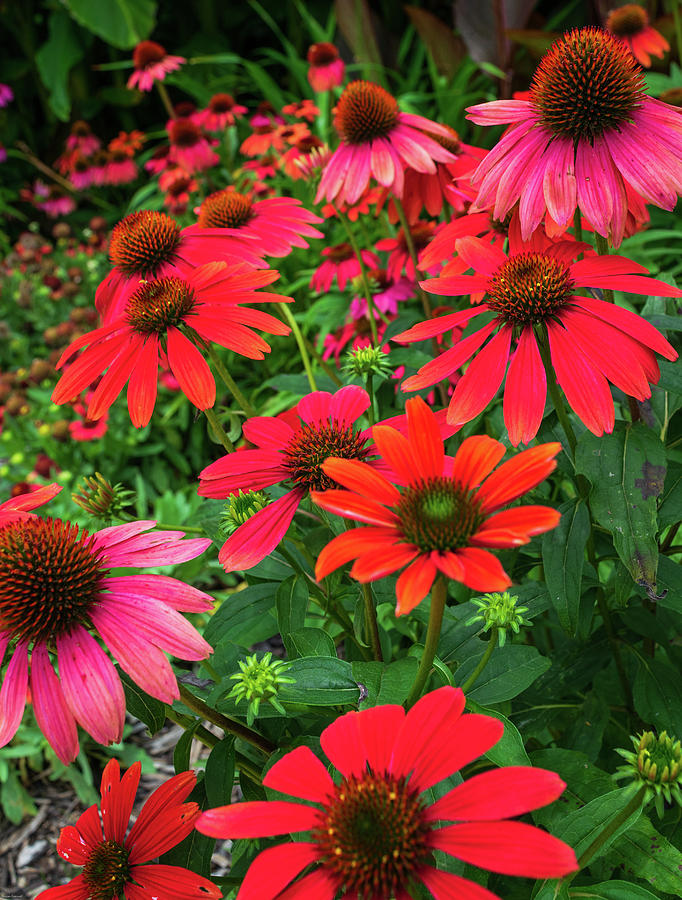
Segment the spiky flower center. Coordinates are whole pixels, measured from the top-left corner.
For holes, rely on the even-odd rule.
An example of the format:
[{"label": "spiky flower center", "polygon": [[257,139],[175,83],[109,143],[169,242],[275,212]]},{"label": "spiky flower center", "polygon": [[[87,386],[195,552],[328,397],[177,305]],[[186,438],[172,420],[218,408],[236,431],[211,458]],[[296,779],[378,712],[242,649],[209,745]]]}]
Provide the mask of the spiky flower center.
[{"label": "spiky flower center", "polygon": [[171,144],[178,147],[187,149],[196,146],[203,138],[201,128],[188,118],[178,118],[171,122],[169,130],[169,136]]},{"label": "spiky flower center", "polygon": [[458,155],[461,150],[461,141],[458,133],[455,129],[448,125],[443,125],[451,134],[450,138],[442,135],[429,133],[428,137],[435,141],[445,149],[452,153],[454,155]]},{"label": "spiky flower center", "polygon": [[144,69],[149,66],[160,62],[164,60],[166,56],[166,49],[161,45],[152,41],[141,41],[135,48],[133,52],[133,61],[134,65],[137,70]]},{"label": "spiky flower center", "polygon": [[487,288],[489,308],[498,313],[505,322],[514,325],[526,326],[541,322],[554,315],[569,302],[574,291],[574,284],[568,268],[557,259],[540,253],[525,252],[511,257],[503,263],[489,281]]},{"label": "spiky flower center", "polygon": [[348,260],[354,258],[354,251],[349,243],[340,243],[329,248],[327,253],[325,254],[330,261],[337,264]]},{"label": "spiky flower center", "polygon": [[165,213],[145,210],[130,214],[120,221],[112,231],[109,252],[110,261],[125,275],[143,278],[153,277],[161,266],[175,261],[177,248],[181,239],[181,231],[176,222]]},{"label": "spiky flower center", "polygon": [[128,861],[130,851],[120,844],[112,840],[105,840],[98,844],[89,856],[82,872],[82,876],[88,887],[88,894],[89,900],[112,900],[116,897],[120,898],[124,897],[124,888],[131,880],[130,867]]},{"label": "spiky flower center", "polygon": [[307,55],[308,62],[313,66],[318,67],[327,66],[334,62],[339,58],[339,54],[335,45],[327,42],[320,42],[310,46]]},{"label": "spiky flower center", "polygon": [[631,37],[638,34],[648,26],[649,22],[648,14],[644,8],[637,4],[627,4],[619,8],[611,11],[606,21],[606,28],[620,38]]},{"label": "spiky flower center", "polygon": [[77,120],[72,126],[70,131],[71,135],[82,137],[86,137],[91,135],[92,133],[91,129],[88,123],[82,120]]},{"label": "spiky flower center", "polygon": [[235,101],[231,94],[224,93],[220,93],[213,96],[210,100],[208,105],[211,112],[219,114],[231,111],[235,105]]},{"label": "spiky flower center", "polygon": [[249,196],[230,189],[224,189],[213,193],[206,197],[201,206],[198,218],[198,226],[205,228],[238,228],[246,224],[253,215],[252,201]]},{"label": "spiky flower center", "polygon": [[290,471],[290,477],[296,484],[312,490],[323,490],[338,487],[337,483],[323,472],[322,465],[327,458],[332,457],[363,460],[368,454],[367,439],[353,430],[353,426],[333,420],[329,422],[321,421],[311,425],[305,424],[291,439],[284,453],[284,466]]},{"label": "spiky flower center", "polygon": [[335,112],[334,125],[342,141],[351,144],[366,143],[374,139],[387,136],[397,123],[399,111],[396,100],[382,87],[370,82],[360,80],[349,83],[338,100]]},{"label": "spiky flower center", "polygon": [[12,522],[0,530],[0,626],[14,638],[36,642],[48,641],[59,635],[68,633],[78,624],[89,626],[89,613],[100,591],[107,569],[90,536],[84,530],[80,535],[78,526],[58,519],[34,517]]},{"label": "spiky flower center", "polygon": [[404,779],[397,779],[387,774],[378,775],[368,772],[359,777],[351,776],[338,785],[322,814],[323,824],[312,833],[321,853],[320,861],[350,894],[363,898],[391,898],[399,894],[403,896],[417,870],[428,857],[430,828],[424,817],[418,793],[409,789]]},{"label": "spiky flower center", "polygon": [[125,315],[131,327],[139,333],[145,335],[165,333],[168,328],[182,324],[186,315],[192,311],[196,302],[196,295],[190,284],[183,279],[173,276],[143,283],[131,296],[126,304]]},{"label": "spiky flower center", "polygon": [[418,485],[408,486],[394,510],[400,519],[402,532],[406,541],[418,547],[422,552],[441,551],[450,551],[466,546],[485,518],[476,499],[457,482],[445,477],[440,476],[426,479]]},{"label": "spiky flower center", "polygon": [[553,45],[541,61],[533,77],[530,91],[531,101],[538,110],[541,123],[555,135],[570,138],[576,143],[581,140],[592,141],[609,130],[620,130],[620,126],[632,121],[632,114],[641,104],[644,94],[644,77],[641,69],[626,45],[612,34],[596,27],[573,29]]}]

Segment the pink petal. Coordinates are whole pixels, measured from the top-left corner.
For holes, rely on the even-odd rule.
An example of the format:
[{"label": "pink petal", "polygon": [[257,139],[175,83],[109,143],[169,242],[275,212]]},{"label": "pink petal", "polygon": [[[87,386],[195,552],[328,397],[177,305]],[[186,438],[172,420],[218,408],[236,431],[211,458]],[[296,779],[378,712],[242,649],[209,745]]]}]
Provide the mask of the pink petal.
[{"label": "pink petal", "polygon": [[304,396],[297,405],[296,410],[301,419],[307,424],[314,424],[318,422],[328,423],[331,412],[331,404],[332,396],[330,392],[324,391],[317,391]]},{"label": "pink petal", "polygon": [[77,756],[79,747],[76,723],[65,701],[60,682],[51,664],[48,652],[44,643],[36,643],[32,651],[30,680],[33,708],[37,723],[58,757],[65,765],[69,765]]},{"label": "pink petal", "polygon": [[543,183],[544,195],[548,212],[558,225],[565,226],[571,222],[576,206],[576,192],[575,151],[573,141],[567,138],[556,138],[545,151],[545,156],[547,160]]},{"label": "pink petal", "polygon": [[174,609],[186,612],[205,612],[212,609],[214,602],[213,598],[209,595],[172,577],[159,574],[153,575],[135,575],[116,577],[107,577],[106,582],[107,588],[115,593],[119,590],[127,589],[130,593],[154,598],[165,603]]},{"label": "pink petal", "polygon": [[258,447],[273,451],[280,451],[284,449],[295,433],[287,423],[275,417],[262,417],[251,417],[244,423],[243,430],[244,437]]},{"label": "pink petal", "polygon": [[14,736],[21,722],[26,701],[28,682],[28,641],[22,640],[17,643],[8,665],[0,690],[0,747],[6,745]]},{"label": "pink petal", "polygon": [[459,425],[469,421],[477,416],[495,396],[503,379],[508,360],[512,330],[511,326],[505,325],[476,356],[456,386],[449,405],[447,419],[450,424]]},{"label": "pink petal", "polygon": [[[368,393],[362,388],[353,384],[340,388],[331,398],[330,411],[331,418],[350,426],[369,408],[370,400]],[[300,410],[301,400],[297,409]]]}]

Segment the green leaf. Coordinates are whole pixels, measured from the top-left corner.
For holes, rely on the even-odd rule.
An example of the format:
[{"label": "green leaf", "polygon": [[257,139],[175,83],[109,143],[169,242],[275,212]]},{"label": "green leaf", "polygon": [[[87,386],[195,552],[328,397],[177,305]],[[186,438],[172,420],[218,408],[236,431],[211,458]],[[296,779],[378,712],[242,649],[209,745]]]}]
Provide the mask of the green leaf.
[{"label": "green leaf", "polygon": [[174,750],[173,761],[176,774],[190,770],[190,759],[191,747],[195,732],[201,723],[200,720],[196,720],[189,728],[185,730],[179,739]]},{"label": "green leaf", "polygon": [[208,805],[214,807],[230,804],[234,779],[235,759],[234,737],[228,736],[213,747],[206,761],[204,784]]},{"label": "green leaf", "polygon": [[[204,877],[210,877],[211,859],[215,843],[215,839],[202,834],[194,829],[184,840],[167,852],[159,857],[160,863],[186,868]],[[202,810],[209,806],[203,781],[198,783],[187,799],[197,803]]]},{"label": "green leaf", "polygon": [[205,639],[214,646],[223,638],[227,638],[233,643],[248,647],[255,643],[266,640],[277,633],[277,624],[275,620],[274,613],[276,586],[271,583],[251,585],[241,591],[236,591],[224,599],[216,612],[211,618],[204,632]]},{"label": "green leaf", "polygon": [[[632,797],[630,788],[622,788],[610,792],[594,799],[579,809],[565,815],[555,827],[554,834],[574,849],[578,858],[591,846],[593,842],[617,817]],[[641,814],[641,809],[637,809],[608,836],[592,858],[592,861],[602,856],[608,849],[617,837],[633,825]]]},{"label": "green leaf", "polygon": [[622,869],[625,876],[647,881],[657,893],[656,896],[669,893],[679,897],[681,891],[682,853],[657,831],[647,816],[643,816],[614,845],[605,862]]},{"label": "green leaf", "polygon": [[68,15],[62,11],[56,10],[50,14],[48,39],[38,50],[35,55],[35,62],[42,81],[49,92],[49,104],[56,116],[62,121],[68,121],[70,116],[71,102],[68,87],[68,76],[73,65],[83,57],[84,51],[75,28]]},{"label": "green leaf", "polygon": [[91,0],[62,0],[63,4],[77,22],[110,44],[121,49],[130,49],[150,35],[156,23],[157,4],[152,0],[106,0],[106,2],[98,3]]},{"label": "green leaf", "polygon": [[661,504],[658,511],[658,524],[661,529],[682,521],[682,464],[673,461],[669,466],[661,499]]},{"label": "green leaf", "polygon": [[[483,671],[467,694],[467,698],[483,705],[489,705],[512,699],[524,691],[542,674],[551,666],[550,660],[540,655],[537,648],[523,645],[507,644],[502,648],[497,648]],[[473,671],[480,658],[480,656],[466,659],[455,673],[457,683],[462,685]]]},{"label": "green leaf", "polygon": [[663,660],[642,658],[633,685],[633,697],[635,710],[645,723],[653,726],[659,734],[664,729],[675,736],[682,735],[682,694],[680,690],[680,671]]},{"label": "green leaf", "polygon": [[616,550],[635,582],[652,590],[655,588],[658,553],[656,540],[657,526],[657,498],[662,493],[666,472],[666,459],[664,447],[657,434],[641,423],[619,428],[611,434],[600,438],[586,431],[579,439],[576,455],[576,470],[587,477],[593,486],[590,495],[593,514],[598,522],[612,534]]},{"label": "green leaf", "polygon": [[291,575],[278,586],[275,599],[276,605],[277,619],[279,630],[282,634],[297,631],[304,628],[309,595],[308,588],[304,580],[297,575]]},{"label": "green leaf", "polygon": [[563,629],[572,636],[577,635],[582,582],[582,575],[586,544],[590,531],[590,520],[586,504],[580,500],[571,500],[559,508],[561,519],[557,528],[545,534],[542,543],[542,553],[545,579],[550,599]]},{"label": "green leaf", "polygon": [[290,669],[286,671],[286,676],[296,679],[295,684],[282,685],[278,696],[282,703],[298,703],[315,706],[357,705],[359,698],[359,688],[352,676],[352,668],[350,663],[336,658],[316,657],[306,657],[292,661]]},{"label": "green leaf", "polygon": [[305,627],[296,631],[282,634],[282,638],[289,658],[294,659],[302,657],[336,657],[336,648],[332,637],[321,628]]},{"label": "green leaf", "polygon": [[607,900],[658,900],[653,894],[644,888],[630,882],[620,881],[610,881],[587,887],[580,887],[569,891],[570,900]]},{"label": "green leaf", "polygon": [[511,765],[522,766],[530,766],[531,762],[526,752],[521,734],[513,723],[501,713],[496,710],[481,706],[467,697],[467,706],[472,712],[489,716],[499,719],[504,724],[504,733],[498,742],[484,755],[497,766],[507,766]]},{"label": "green leaf", "polygon": [[36,815],[37,810],[30,796],[20,782],[15,771],[11,770],[7,780],[0,785],[0,805],[7,819],[17,826],[26,815],[32,817]]},{"label": "green leaf", "polygon": [[127,711],[145,724],[151,736],[155,734],[164,726],[166,719],[166,705],[160,701],[148,695],[131,679],[129,675],[117,667],[118,674],[122,682],[125,694]]}]

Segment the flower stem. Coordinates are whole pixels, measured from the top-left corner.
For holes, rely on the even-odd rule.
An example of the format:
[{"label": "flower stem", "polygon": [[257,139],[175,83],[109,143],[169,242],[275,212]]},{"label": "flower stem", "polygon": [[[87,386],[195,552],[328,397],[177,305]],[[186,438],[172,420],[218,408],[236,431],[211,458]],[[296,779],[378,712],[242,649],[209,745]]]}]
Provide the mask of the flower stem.
[{"label": "flower stem", "polygon": [[641,807],[646,794],[646,786],[642,786],[640,789],[623,808],[605,827],[581,855],[578,860],[578,864],[581,870],[587,866],[594,857],[600,848],[605,844],[628,819],[634,813]]},{"label": "flower stem", "polygon": [[166,111],[171,119],[175,119],[176,115],[174,110],[167,90],[164,84],[160,81],[156,79],[155,84],[159,93],[161,100]]},{"label": "flower stem", "polygon": [[460,687],[464,693],[468,692],[472,687],[488,663],[498,643],[498,633],[499,629],[496,627],[492,627],[490,637],[485,651],[472,673]]},{"label": "flower stem", "polygon": [[216,414],[213,408],[203,410],[203,411],[214,433],[218,438],[223,446],[227,451],[229,453],[233,452],[235,448],[234,445],[225,431]]},{"label": "flower stem", "polygon": [[375,307],[368,280],[365,264],[358,244],[351,226],[345,215],[339,211],[338,214],[347,234],[349,242],[357,259],[360,268],[363,290],[367,304],[367,312],[373,345],[378,348],[379,342],[375,312]]},{"label": "flower stem", "polygon": [[572,458],[575,458],[576,442],[576,437],[567,412],[563,397],[559,389],[551,359],[551,355],[545,332],[537,336],[537,342],[546,374],[548,389],[556,412],[569,444]]},{"label": "flower stem", "polygon": [[190,692],[183,684],[179,682],[180,699],[185,705],[202,718],[215,724],[225,732],[240,738],[251,744],[266,755],[270,755],[276,748],[270,741],[253,730],[242,724],[221,714],[210,707],[202,700]]},{"label": "flower stem", "polygon": [[362,583],[362,590],[364,602],[365,616],[365,622],[373,654],[375,660],[383,662],[383,658],[380,641],[374,599],[370,583]]},{"label": "flower stem", "polygon": [[310,360],[302,333],[294,316],[286,303],[279,303],[278,306],[283,316],[291,328],[295,338],[311,391],[317,391],[317,387],[311,365]]},{"label": "flower stem", "polygon": [[[609,256],[609,247],[607,239],[602,235],[595,231],[595,236],[596,248],[599,255],[605,256]],[[602,291],[605,302],[615,303],[613,290],[605,288],[603,288]]]},{"label": "flower stem", "polygon": [[375,400],[373,385],[373,374],[371,371],[366,373],[366,386],[367,392],[370,398],[370,405],[367,412],[370,426],[376,425]]},{"label": "flower stem", "polygon": [[431,605],[426,638],[421,660],[415,679],[405,703],[408,710],[419,698],[429,676],[439,641],[447,593],[447,588],[445,580],[440,574],[434,583],[431,593]]},{"label": "flower stem", "polygon": [[[262,776],[256,767],[245,757],[241,754],[235,752],[235,762],[238,768],[242,771],[256,784],[262,784]],[[211,749],[220,743],[220,739],[202,725],[199,725],[194,732],[194,737],[206,746]],[[195,720],[188,716],[177,712],[171,708],[167,707],[166,714],[168,719],[181,727],[186,731],[190,729],[195,723]]]},{"label": "flower stem", "polygon": [[419,276],[419,263],[415,245],[407,219],[400,199],[395,195],[393,195],[393,201],[400,220],[403,231],[406,246],[412,262],[415,271],[416,291],[422,304],[425,315],[429,320],[433,317],[430,302],[426,294],[418,282]]},{"label": "flower stem", "polygon": [[251,417],[256,415],[256,411],[241,391],[216,352],[212,344],[207,343],[207,352],[210,359],[221,379],[247,417]]}]

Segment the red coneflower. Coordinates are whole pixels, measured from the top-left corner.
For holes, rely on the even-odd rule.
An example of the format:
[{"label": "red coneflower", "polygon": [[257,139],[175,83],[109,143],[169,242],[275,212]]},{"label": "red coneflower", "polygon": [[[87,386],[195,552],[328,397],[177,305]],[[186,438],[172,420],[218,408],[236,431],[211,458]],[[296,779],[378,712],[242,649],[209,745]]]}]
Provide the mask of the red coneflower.
[{"label": "red coneflower", "polygon": [[345,70],[345,65],[335,45],[328,42],[320,42],[310,46],[307,53],[307,60],[310,65],[307,75],[309,83],[315,92],[324,92],[340,85],[343,81]]},{"label": "red coneflower", "polygon": [[354,426],[370,404],[369,396],[363,388],[351,385],[342,388],[334,394],[320,391],[307,394],[297,405],[297,425],[292,427],[278,417],[254,417],[244,422],[243,435],[257,448],[227,455],[208,466],[200,474],[199,495],[214,498],[226,498],[242,491],[261,490],[283,481],[293,482],[293,488],[282,497],[257,512],[235,531],[221,548],[219,559],[227,571],[250,569],[274,550],[284,536],[300,503],[312,488],[328,487],[333,483],[321,469],[326,456],[335,455],[351,459],[363,459],[368,453],[368,435]]},{"label": "red coneflower", "polygon": [[290,298],[275,293],[255,291],[279,278],[277,271],[254,271],[221,263],[208,264],[178,276],[167,276],[134,284],[128,290],[122,315],[108,324],[76,339],[62,354],[57,367],[63,367],[79,349],[88,347],[68,368],[54,389],[52,401],[59,404],[67,402],[91,384],[97,376],[106,371],[89,401],[88,418],[98,419],[107,411],[129,380],[127,399],[131,420],[137,428],[149,423],[156,402],[159,360],[162,349],[167,355],[169,366],[187,397],[201,410],[214,406],[216,389],[213,376],[197,345],[203,349],[202,341],[212,341],[251,359],[261,359],[271,347],[250,329],[255,327],[276,335],[290,334],[290,328],[269,314],[242,305],[259,302],[288,302]]},{"label": "red coneflower", "polygon": [[247,266],[262,267],[266,265],[259,253],[249,248],[250,240],[228,229],[194,230],[190,233],[180,227],[172,217],[162,212],[143,210],[124,217],[112,230],[109,247],[109,259],[115,267],[98,287],[95,294],[95,305],[105,325],[121,316],[131,292],[137,289],[140,281],[165,276],[182,276],[184,272],[200,265],[218,260]]},{"label": "red coneflower", "polygon": [[492,209],[495,219],[503,219],[518,202],[523,238],[528,239],[547,211],[561,228],[570,226],[577,206],[599,233],[610,238],[616,247],[622,241],[628,208],[626,184],[648,202],[671,211],[682,188],[682,118],[677,110],[644,94],[644,75],[628,48],[612,34],[594,26],[571,31],[553,45],[541,61],[533,77],[529,100],[494,101],[468,108],[468,118],[480,125],[512,124],[475,171],[472,181],[480,189],[472,211]]},{"label": "red coneflower", "polygon": [[646,67],[651,67],[651,54],[659,58],[663,57],[664,53],[670,49],[670,45],[663,35],[650,25],[647,12],[640,4],[627,4],[610,11],[605,24],[605,28],[626,44],[640,64]]},{"label": "red coneflower", "polygon": [[180,56],[168,55],[162,45],[152,41],[142,41],[133,50],[133,62],[135,70],[126,83],[128,88],[136,88],[141,91],[151,91],[155,80],[161,81],[165,79],[166,74],[178,69],[186,60]]},{"label": "red coneflower", "polygon": [[[314,272],[310,282],[310,287],[318,293],[323,293],[328,291],[334,279],[336,279],[339,290],[343,291],[348,281],[361,274],[360,264],[350,244],[344,243],[325,248],[321,252],[324,261]],[[362,250],[361,255],[366,268],[371,269],[378,269],[380,262],[379,258],[369,250]]]},{"label": "red coneflower", "polygon": [[310,245],[302,237],[324,237],[323,233],[310,224],[321,223],[322,219],[303,207],[300,200],[287,197],[275,197],[256,201],[248,194],[239,192],[230,187],[211,194],[204,200],[199,210],[197,225],[187,227],[187,233],[191,234],[198,229],[212,229],[229,228],[235,234],[240,234],[251,238],[249,245],[256,252],[266,256],[282,257],[288,255],[294,246],[306,248]]},{"label": "red coneflower", "polygon": [[428,134],[451,137],[448,128],[418,115],[401,112],[395,99],[383,88],[373,83],[359,80],[351,82],[344,90],[335,108],[334,125],[341,140],[340,146],[334,151],[322,175],[315,202],[324,199],[338,203],[354,204],[366,189],[371,177],[399,197],[403,195],[404,169],[409,167],[419,172],[436,173],[436,162],[452,162],[456,158]]},{"label": "red coneflower", "polygon": [[66,145],[69,150],[76,150],[85,157],[90,156],[100,148],[101,142],[99,138],[94,135],[88,123],[82,120],[77,120],[71,127],[70,134],[66,141]]},{"label": "red coneflower", "polygon": [[75,825],[68,825],[61,830],[57,845],[59,855],[74,866],[83,866],[83,871],[66,884],[47,889],[39,894],[40,900],[111,900],[124,897],[128,900],[147,900],[152,897],[174,900],[203,897],[207,900],[218,900],[223,893],[211,881],[185,868],[150,862],[174,847],[191,833],[201,812],[197,803],[185,801],[197,783],[194,772],[182,772],[159,786],[144,803],[134,824],[126,836],[140,778],[141,762],[135,762],[121,778],[118,760],[112,758],[104,768],[101,783],[101,821],[97,805],[93,805],[80,816]]},{"label": "red coneflower", "polygon": [[[643,318],[615,304],[581,295],[590,287],[681,297],[682,291],[647,276],[648,269],[621,256],[597,257],[588,245],[574,241],[551,242],[539,229],[528,243],[521,242],[517,228],[510,227],[508,256],[498,247],[471,236],[457,241],[458,259],[475,270],[473,275],[449,275],[421,282],[426,291],[451,297],[484,291],[489,299],[472,308],[420,324],[396,336],[396,340],[410,342],[430,338],[481,315],[493,319],[403,382],[403,390],[418,390],[436,383],[463,365],[483,346],[456,386],[448,411],[448,423],[458,426],[476,417],[495,396],[509,363],[503,407],[505,424],[512,444],[530,441],[538,431],[545,407],[546,377],[536,337],[547,340],[552,366],[569,404],[588,429],[599,436],[614,429],[614,408],[609,382],[640,401],[648,398],[660,375],[655,353],[674,360],[678,354],[663,336]],[[518,345],[510,358],[512,338]],[[573,262],[582,253],[586,258]]]},{"label": "red coneflower", "polygon": [[219,93],[212,96],[207,107],[196,115],[195,121],[208,131],[218,132],[235,125],[237,117],[241,117],[247,112],[247,108],[237,103],[232,95],[225,93]]},{"label": "red coneflower", "polygon": [[[401,227],[394,238],[383,238],[376,242],[376,250],[389,252],[389,256],[386,268],[387,276],[397,281],[403,274],[412,281],[416,281],[417,275],[406,241],[404,229]],[[418,220],[410,224],[410,234],[416,251],[420,255],[432,240],[436,226],[435,222],[422,221]]]},{"label": "red coneflower", "polygon": [[448,791],[435,801],[426,792],[490,749],[502,736],[503,724],[491,716],[464,713],[465,699],[461,690],[445,686],[421,698],[407,713],[399,705],[385,705],[343,715],[321,732],[321,747],[339,775],[336,780],[308,746],[300,746],[283,756],[267,771],[262,784],[297,800],[248,801],[205,811],[196,824],[197,830],[209,836],[238,839],[308,832],[308,837],[266,849],[253,861],[238,892],[238,900],[333,900],[341,895],[366,900],[411,900],[427,888],[436,900],[500,900],[494,893],[461,876],[434,867],[433,851],[440,851],[472,865],[503,874],[536,878],[558,878],[578,869],[574,851],[562,841],[532,825],[508,820],[557,800],[566,785],[554,772],[529,766],[508,767],[481,772]]},{"label": "red coneflower", "polygon": [[170,143],[169,160],[181,166],[190,174],[209,168],[217,164],[220,158],[212,149],[209,141],[200,127],[190,118],[178,118],[170,121],[168,129]]},{"label": "red coneflower", "polygon": [[[97,633],[128,674],[149,694],[169,704],[179,696],[175,675],[163,651],[191,661],[206,658],[212,649],[178,611],[205,611],[213,606],[211,597],[168,576],[148,574],[113,575],[111,571],[123,567],[175,565],[197,557],[211,542],[203,539],[182,540],[182,531],[147,532],[157,523],[146,520],[112,527],[90,534],[71,522],[25,514],[0,517],[0,663],[11,646],[8,664],[0,690],[0,747],[12,739],[21,722],[29,685],[36,721],[59,758],[67,765],[78,755],[77,722],[102,745],[121,740],[125,710],[123,687],[112,663],[92,633]],[[15,504],[10,509],[21,513],[33,506]],[[50,654],[55,653],[59,676],[55,672]]]},{"label": "red coneflower", "polygon": [[32,510],[46,503],[63,490],[61,485],[54,483],[13,496],[0,504],[0,527],[20,519],[29,518],[33,516]]},{"label": "red coneflower", "polygon": [[336,536],[320,553],[315,571],[319,580],[352,559],[356,560],[349,574],[361,582],[371,582],[404,568],[397,582],[397,615],[407,614],[427,595],[438,572],[479,592],[504,590],[512,583],[496,557],[485,548],[513,548],[558,525],[559,513],[546,506],[519,507],[499,512],[501,508],[536,486],[556,468],[554,458],[562,447],[557,443],[543,444],[516,455],[492,472],[505,453],[504,444],[486,436],[472,436],[464,440],[454,458],[445,457],[441,432],[435,415],[419,396],[406,401],[408,437],[388,425],[375,425],[371,434],[385,464],[396,473],[403,489],[360,460],[328,458],[321,467],[325,475],[345,488],[310,492],[313,501],[327,511],[367,524]]}]

